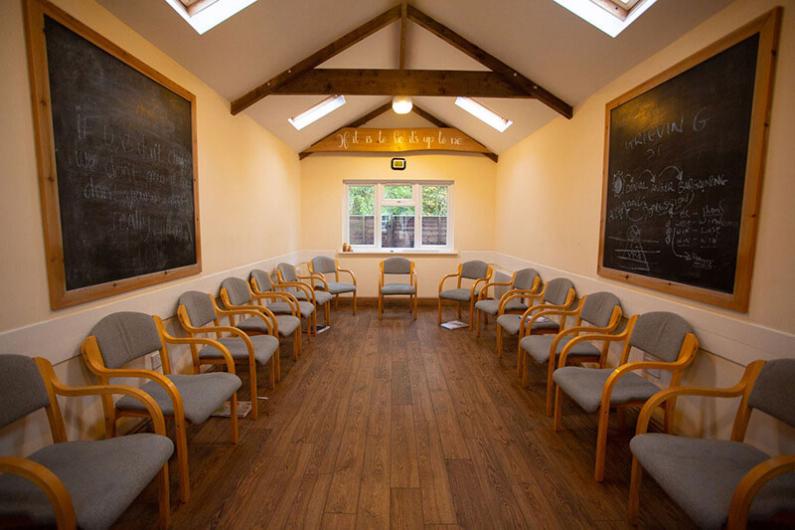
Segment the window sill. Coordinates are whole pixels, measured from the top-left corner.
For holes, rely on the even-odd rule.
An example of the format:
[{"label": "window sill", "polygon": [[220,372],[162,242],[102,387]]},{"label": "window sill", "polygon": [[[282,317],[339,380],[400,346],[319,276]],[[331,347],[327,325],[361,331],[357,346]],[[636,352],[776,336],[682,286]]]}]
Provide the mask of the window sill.
[{"label": "window sill", "polygon": [[405,250],[354,250],[346,252],[337,251],[337,257],[357,256],[430,256],[458,256],[458,251],[451,249],[436,250],[434,249],[407,249]]}]

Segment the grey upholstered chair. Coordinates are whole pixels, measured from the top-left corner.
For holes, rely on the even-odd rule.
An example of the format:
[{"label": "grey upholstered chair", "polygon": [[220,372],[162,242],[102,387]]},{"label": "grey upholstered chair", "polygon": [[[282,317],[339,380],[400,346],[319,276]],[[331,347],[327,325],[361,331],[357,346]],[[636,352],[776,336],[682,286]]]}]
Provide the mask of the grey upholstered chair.
[{"label": "grey upholstered chair", "polygon": [[[279,341],[276,337],[269,335],[259,335],[249,336],[239,328],[221,325],[221,319],[225,317],[229,319],[231,325],[234,315],[249,315],[249,311],[225,310],[218,307],[212,295],[196,291],[188,291],[181,295],[178,302],[177,317],[184,331],[191,337],[198,337],[209,334],[226,347],[237,365],[246,365],[249,371],[250,397],[252,408],[252,419],[257,419],[258,415],[257,367],[270,364],[270,383],[273,388],[278,377],[279,363],[278,357]],[[202,365],[223,365],[227,362],[221,351],[212,345],[199,346],[192,343],[191,350],[195,371],[199,371]],[[224,337],[224,332],[231,335]]]},{"label": "grey upholstered chair", "polygon": [[[297,361],[301,351],[301,318],[291,314],[282,314],[276,315],[263,305],[257,303],[267,295],[255,295],[251,290],[249,283],[239,278],[229,277],[221,282],[220,297],[225,309],[235,311],[230,317],[230,323],[250,335],[266,334],[276,337],[292,337],[293,343],[293,356]],[[281,371],[277,368],[277,381]],[[235,314],[240,314],[241,319],[237,320]],[[246,313],[236,313],[242,311]],[[280,359],[275,362],[280,363]]]},{"label": "grey upholstered chair", "polygon": [[[24,526],[95,529],[109,528],[154,478],[159,478],[159,526],[164,529],[169,525],[169,494],[168,461],[174,450],[174,445],[165,435],[165,422],[159,407],[151,397],[141,390],[126,386],[102,385],[71,387],[63,385],[57,380],[51,364],[45,359],[3,353],[0,357],[0,429],[42,408],[46,410],[53,442],[26,457],[0,457],[0,526],[18,528]],[[57,397],[62,396],[79,396],[98,395],[108,399],[113,395],[124,395],[126,399],[136,400],[152,421],[154,434],[141,433],[95,441],[68,441],[62,414]]]},{"label": "grey upholstered chair", "polygon": [[[473,260],[459,264],[457,272],[443,277],[440,281],[438,288],[438,323],[442,324],[442,301],[456,303],[459,321],[462,317],[462,304],[468,304],[470,326],[474,325],[474,307],[480,288],[481,283],[488,283],[493,273],[493,267],[488,263],[478,260]],[[456,278],[456,288],[444,290],[445,281],[452,278]],[[473,281],[469,287],[461,287],[464,279]]]},{"label": "grey upholstered chair", "polygon": [[[356,315],[357,303],[357,283],[355,275],[351,270],[340,268],[339,260],[326,256],[317,256],[308,262],[308,268],[311,275],[318,274],[323,277],[327,291],[334,296],[335,308],[338,305],[339,295],[348,293],[352,293],[352,298],[353,314]],[[340,277],[340,273],[348,274],[352,283],[342,282]],[[323,285],[320,281],[314,279],[313,284],[317,287]],[[330,280],[326,275],[334,274],[334,279]]]},{"label": "grey upholstered chair", "polygon": [[[607,433],[610,409],[642,405],[659,390],[658,386],[635,372],[645,370],[670,371],[670,386],[676,386],[681,379],[684,369],[691,364],[699,347],[699,343],[689,324],[676,314],[665,312],[652,312],[631,317],[622,332],[613,334],[595,333],[582,335],[579,340],[597,342],[623,342],[623,349],[618,366],[614,368],[604,368],[606,361],[606,348],[599,364],[600,368],[590,368],[578,366],[567,366],[569,352],[561,352],[553,378],[557,387],[555,392],[554,427],[556,431],[560,429],[562,400],[565,394],[588,413],[599,412],[595,469],[594,475],[597,482],[604,479]],[[629,362],[629,355],[634,347],[659,360]],[[666,403],[665,414],[665,431],[669,430],[673,414],[674,401]]]},{"label": "grey upholstered chair", "polygon": [[[761,523],[787,513],[791,525],[795,507],[795,454],[772,456],[743,442],[751,413],[757,409],[795,428],[795,358],[768,361],[756,361],[748,365],[742,378],[737,385],[727,388],[674,387],[656,394],[645,404],[638,419],[637,434],[629,443],[633,456],[629,504],[629,519],[633,523],[637,518],[642,470],[646,470],[666,492],[693,520],[700,528],[738,530],[745,529],[749,522]],[[732,429],[731,440],[689,438],[660,433],[647,433],[654,409],[681,396],[696,396],[720,398],[741,398]]]},{"label": "grey upholstered chair", "polygon": [[[565,278],[556,278],[547,283],[539,293],[534,295],[527,293],[516,293],[505,296],[497,317],[496,326],[496,350],[498,357],[502,358],[503,348],[503,334],[517,335],[520,341],[526,334],[556,334],[562,326],[565,327],[565,314],[559,322],[539,314],[543,311],[562,310],[568,309],[575,300],[576,292],[571,281]],[[540,300],[541,304],[534,304],[529,307],[521,314],[508,314],[505,309],[512,300],[519,298],[525,298],[530,302]],[[522,362],[521,350],[517,344],[517,372],[521,378],[525,368]]]},{"label": "grey upholstered chair", "polygon": [[[483,320],[487,324],[489,315],[496,317],[502,307],[503,313],[522,312],[528,308],[524,298],[513,295],[536,296],[541,286],[540,276],[533,268],[526,268],[515,272],[509,277],[503,273],[496,273],[494,277],[496,281],[487,283],[480,291],[475,307],[475,327],[478,338],[481,332],[480,319],[480,314],[483,313]],[[493,298],[488,298],[488,291],[492,287],[494,294]]]},{"label": "grey upholstered chair", "polygon": [[314,304],[306,300],[298,300],[292,293],[285,291],[278,291],[272,280],[271,275],[260,269],[253,269],[250,274],[249,281],[252,291],[258,300],[266,306],[274,315],[291,315],[299,317],[307,323],[306,331],[308,338],[313,334],[316,323],[316,312]]},{"label": "grey upholstered chair", "polygon": [[586,362],[597,362],[605,358],[610,342],[604,341],[599,349],[589,340],[577,338],[580,334],[613,333],[621,323],[622,311],[619,299],[610,292],[599,292],[583,296],[574,310],[547,310],[538,314],[546,317],[555,316],[575,319],[573,326],[564,328],[557,334],[536,335],[530,334],[519,341],[520,362],[525,366],[522,376],[523,385],[528,384],[528,356],[536,364],[547,365],[546,411],[548,416],[552,415],[554,391],[553,373],[557,365],[557,357],[565,349],[568,362],[574,364]]},{"label": "grey upholstered chair", "polygon": [[310,301],[317,307],[324,307],[324,318],[326,325],[330,325],[330,302],[334,296],[325,289],[320,289],[316,288],[311,284],[303,280],[315,281],[326,284],[325,279],[314,276],[299,275],[295,266],[288,263],[280,263],[276,269],[277,281],[278,287],[292,293],[297,299]]},{"label": "grey upholstered chair", "polygon": [[[97,323],[83,342],[81,349],[86,365],[99,379],[101,384],[107,384],[111,378],[128,377],[148,380],[140,389],[152,396],[165,416],[174,418],[176,451],[180,476],[180,500],[188,503],[190,492],[186,429],[186,420],[194,424],[202,424],[229,399],[232,443],[238,442],[237,393],[242,383],[235,373],[234,361],[226,346],[212,339],[191,337],[177,338],[168,333],[159,317],[135,312],[119,312],[108,315]],[[173,344],[192,345],[209,345],[218,349],[224,357],[226,372],[195,373],[190,375],[172,374],[168,346]],[[115,402],[103,395],[106,430],[110,435],[115,434],[116,420],[121,417],[148,415],[145,407],[138,401],[126,396]],[[152,370],[125,368],[128,363],[152,352],[159,352],[164,373]]]},{"label": "grey upholstered chair", "polygon": [[[418,286],[415,271],[415,266],[414,262],[402,257],[391,257],[379,263],[378,307],[378,318],[381,319],[383,314],[383,302],[385,296],[408,296],[413,318],[415,321],[417,317],[417,300]],[[385,275],[408,275],[408,283],[394,283],[396,282],[385,283]]]}]

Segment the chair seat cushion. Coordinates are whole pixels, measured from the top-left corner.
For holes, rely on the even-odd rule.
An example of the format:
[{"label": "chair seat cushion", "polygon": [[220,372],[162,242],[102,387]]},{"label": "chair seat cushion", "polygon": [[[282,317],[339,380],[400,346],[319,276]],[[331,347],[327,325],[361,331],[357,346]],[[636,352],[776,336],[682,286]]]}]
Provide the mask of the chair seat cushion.
[{"label": "chair seat cushion", "polygon": [[[301,322],[300,318],[287,314],[277,314],[276,317],[279,335],[284,337],[291,336],[296,330],[300,328]],[[257,332],[267,334],[269,330],[264,321],[258,317],[252,317],[239,321],[236,327],[247,332]]]},{"label": "chair seat cushion", "polygon": [[[83,529],[108,529],[154,478],[171,456],[174,450],[173,442],[169,438],[153,434],[143,433],[97,441],[79,441],[60,443],[48,446],[32,454],[28,458],[48,468],[63,482],[71,497],[79,527]],[[36,525],[54,525],[54,515],[49,500],[43,492],[31,482],[15,475],[3,474],[0,478],[0,515],[25,519]]]},{"label": "chair seat cushion", "polygon": [[407,295],[416,293],[416,287],[412,285],[408,284],[396,283],[388,283],[383,285],[380,292],[384,295]]},{"label": "chair seat cushion", "polygon": [[[735,489],[743,476],[755,466],[769,458],[767,454],[749,445],[732,441],[689,438],[657,433],[637,435],[630,441],[630,448],[644,468],[676,503],[702,528],[721,528],[727,522],[730,503]],[[759,491],[752,504],[749,516],[750,521],[766,520],[777,513],[795,510],[795,474],[789,473],[772,480]]]},{"label": "chair seat cushion", "polygon": [[[522,315],[514,314],[502,314],[497,319],[497,323],[504,331],[510,335],[514,335],[518,334],[520,327]],[[544,320],[537,320],[532,323],[532,331],[555,332],[559,329],[559,325],[557,322],[545,318]]]},{"label": "chair seat cushion", "polygon": [[[267,308],[276,315],[283,314],[292,314],[293,309],[291,305],[287,302],[280,301],[267,304]],[[300,314],[302,318],[309,318],[315,310],[314,305],[310,302],[299,300],[298,303]]]},{"label": "chair seat cushion", "polygon": [[458,301],[463,302],[469,302],[470,298],[471,292],[469,288],[457,288],[443,291],[439,294],[439,298]]},{"label": "chair seat cushion", "polygon": [[[278,350],[279,342],[275,337],[268,335],[255,335],[249,337],[254,346],[254,356],[257,363],[265,365],[272,357],[274,352]],[[243,339],[236,337],[224,337],[216,340],[225,346],[230,352],[233,358],[237,360],[242,359],[248,360],[249,356],[249,351]],[[222,358],[222,353],[218,348],[209,345],[202,348],[199,352],[199,357],[213,359]]]},{"label": "chair seat cushion", "polygon": [[[224,372],[211,372],[202,374],[188,375],[171,374],[165,376],[172,381],[181,395],[186,419],[192,423],[199,424],[207,420],[214,410],[218,408],[238,390],[242,383],[237,375]],[[173,415],[174,411],[172,402],[162,385],[154,381],[148,381],[140,388],[153,397],[165,416]],[[123,396],[116,404],[116,408],[124,410],[146,410],[141,402],[128,396]]]},{"label": "chair seat cushion", "polygon": [[[500,300],[494,299],[487,299],[483,300],[476,301],[475,308],[477,309],[491,315],[496,315],[499,310]],[[505,307],[505,311],[523,311],[527,309],[527,305],[522,302],[521,299],[516,298],[509,300]]]},{"label": "chair seat cushion", "polygon": [[[556,369],[553,375],[554,380],[568,396],[572,398],[585,412],[594,412],[599,409],[602,395],[602,390],[608,378],[614,370],[613,368],[598,369],[575,366],[568,366]],[[610,400],[611,405],[617,405],[637,401],[645,401],[661,389],[633,371],[622,375],[613,387]]]},{"label": "chair seat cushion", "polygon": [[[315,290],[314,294],[317,305],[323,305],[327,303],[333,299],[333,295],[327,291],[321,290]],[[296,298],[300,300],[306,300],[307,298],[305,293],[302,289],[293,293]]]},{"label": "chair seat cushion", "polygon": [[[522,338],[520,342],[520,346],[537,364],[544,364],[549,360],[550,348],[554,339],[557,335],[548,334],[546,335],[530,335]],[[600,356],[600,351],[592,342],[578,342],[569,351],[569,356]],[[568,342],[574,337],[571,335],[565,335],[559,342],[556,349],[556,355],[560,353]]]},{"label": "chair seat cushion", "polygon": [[337,294],[355,292],[356,290],[356,286],[350,283],[338,282],[328,281],[328,292],[332,294]]}]

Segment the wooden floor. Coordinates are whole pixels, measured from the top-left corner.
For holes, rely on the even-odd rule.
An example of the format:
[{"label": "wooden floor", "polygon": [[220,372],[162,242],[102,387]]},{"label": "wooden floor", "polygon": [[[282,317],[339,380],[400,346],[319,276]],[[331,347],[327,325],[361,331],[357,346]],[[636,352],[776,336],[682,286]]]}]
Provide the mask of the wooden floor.
[{"label": "wooden floor", "polygon": [[[629,470],[628,442],[632,433],[611,428],[606,481],[597,485],[592,476],[596,421],[572,406],[564,409],[565,432],[555,433],[543,411],[544,398],[541,369],[532,376],[529,390],[519,387],[510,352],[500,365],[494,353],[494,326],[478,341],[466,330],[448,331],[436,326],[434,309],[421,307],[418,321],[412,322],[404,305],[388,306],[383,321],[378,321],[373,307],[363,307],[355,318],[345,306],[334,312],[332,329],[312,340],[297,364],[288,359],[289,345],[283,346],[283,379],[276,391],[262,390],[264,412],[257,421],[241,420],[241,442],[231,447],[227,420],[214,419],[189,431],[193,497],[188,504],[178,506],[172,489],[174,529],[339,528],[509,529],[514,528],[627,528],[625,520]],[[651,480],[645,481],[641,496],[642,528],[689,528],[693,525]],[[118,528],[155,527],[157,490],[151,486],[121,519]],[[515,341],[506,341],[506,349],[515,350]],[[172,466],[172,484],[176,486],[176,471]]]}]

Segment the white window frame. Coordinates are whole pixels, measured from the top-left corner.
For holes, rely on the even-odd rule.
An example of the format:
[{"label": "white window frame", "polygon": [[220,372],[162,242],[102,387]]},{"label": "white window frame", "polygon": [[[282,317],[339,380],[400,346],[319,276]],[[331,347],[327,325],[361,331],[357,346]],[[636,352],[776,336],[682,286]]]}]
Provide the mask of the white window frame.
[{"label": "white window frame", "polygon": [[[343,241],[350,242],[349,203],[349,188],[357,186],[374,186],[374,245],[355,245],[351,243],[351,248],[356,252],[414,253],[419,252],[451,252],[453,248],[453,192],[454,182],[447,180],[344,180],[342,227]],[[422,240],[422,186],[445,186],[447,190],[447,224],[446,245],[423,245]],[[414,207],[415,213],[415,222],[414,247],[382,247],[381,208],[384,206],[399,206]],[[384,197],[385,186],[412,185],[412,199],[388,199]]]}]

